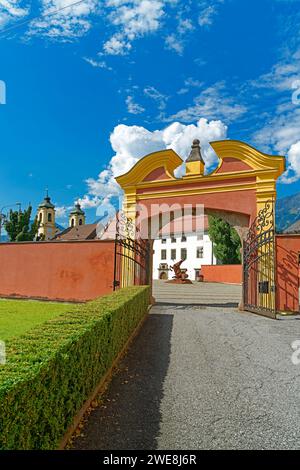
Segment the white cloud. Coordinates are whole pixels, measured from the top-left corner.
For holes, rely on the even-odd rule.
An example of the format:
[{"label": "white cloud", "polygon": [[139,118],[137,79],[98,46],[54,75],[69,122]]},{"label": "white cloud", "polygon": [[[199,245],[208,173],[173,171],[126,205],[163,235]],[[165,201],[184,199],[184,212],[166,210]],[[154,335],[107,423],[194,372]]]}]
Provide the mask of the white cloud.
[{"label": "white cloud", "polygon": [[300,78],[300,49],[293,54],[288,53],[283,59],[272,67],[271,71],[267,73],[262,75],[257,79],[252,81],[251,85],[257,88],[263,88],[272,89],[278,91],[284,91],[291,90],[293,82]]},{"label": "white cloud", "polygon": [[112,69],[112,68],[108,66],[106,62],[102,60],[103,61],[98,61],[88,57],[83,57],[83,61],[84,60],[92,66],[92,67],[106,69],[111,71]]},{"label": "white cloud", "polygon": [[5,25],[11,21],[15,19],[19,19],[24,17],[29,13],[29,9],[24,6],[25,2],[22,0],[0,0],[0,27]]},{"label": "white cloud", "polygon": [[57,219],[65,219],[67,216],[67,210],[71,209],[65,206],[56,206],[55,209],[55,214]]},{"label": "white cloud", "polygon": [[[89,209],[98,207],[102,200],[102,198],[88,195],[84,195],[82,198],[78,198],[76,202],[78,202],[81,206],[82,209]],[[88,182],[90,180],[87,180],[87,184]]]},{"label": "white cloud", "polygon": [[134,114],[140,114],[144,112],[145,110],[142,106],[137,103],[135,103],[133,97],[131,96],[127,96],[126,101],[127,109],[129,113]]},{"label": "white cloud", "polygon": [[116,34],[108,40],[106,42],[103,47],[105,53],[109,55],[124,55],[129,52],[132,47],[130,42],[127,41],[123,35],[118,33],[119,34]]},{"label": "white cloud", "polygon": [[172,50],[176,52],[180,55],[183,53],[184,49],[184,45],[182,39],[179,37],[174,33],[175,34],[171,34],[166,37],[165,42],[166,48]]},{"label": "white cloud", "polygon": [[120,189],[114,178],[130,170],[137,161],[145,155],[152,152],[168,148],[173,148],[184,160],[188,156],[193,139],[199,138],[201,142],[202,154],[208,169],[212,167],[216,162],[217,158],[209,144],[210,141],[227,139],[227,126],[221,121],[209,121],[206,119],[202,118],[195,124],[185,125],[178,122],[173,123],[164,129],[151,131],[141,126],[129,126],[122,124],[115,127],[110,137],[112,147],[115,152],[109,163],[107,168],[100,173],[97,179],[90,178],[86,181],[88,186],[88,192],[83,198],[79,200],[85,208],[90,203],[93,208],[104,198],[109,199],[120,195]]},{"label": "white cloud", "polygon": [[189,92],[189,89],[185,87],[183,87],[177,91],[178,96],[179,95],[183,95]]},{"label": "white cloud", "polygon": [[293,53],[289,52],[285,54],[279,62],[273,66],[270,72],[262,75],[257,80],[250,82],[250,86],[257,90],[261,89],[268,92],[269,97],[274,105],[266,112],[265,119],[265,125],[255,132],[253,137],[255,142],[266,151],[287,156],[287,170],[279,180],[283,183],[291,183],[300,179],[300,161],[299,146],[300,124],[300,103],[293,102],[293,93],[298,92],[292,87],[300,78],[300,50]]},{"label": "white cloud", "polygon": [[194,26],[190,18],[179,18],[179,20],[177,28],[177,32],[182,35],[186,33],[187,32],[192,31],[194,30]]},{"label": "white cloud", "polygon": [[203,86],[203,82],[201,82],[198,80],[191,77],[190,77],[185,80],[184,84],[189,87],[201,88]]},{"label": "white cloud", "polygon": [[171,33],[167,34],[165,38],[165,48],[173,51],[180,55],[183,54],[187,36],[194,31],[195,27],[191,19],[186,15],[189,14],[192,16],[190,12],[191,8],[189,4],[183,4],[180,9],[176,16],[176,22],[173,29]]},{"label": "white cloud", "polygon": [[200,26],[210,26],[213,22],[214,17],[216,14],[216,10],[215,6],[209,6],[200,12],[202,13],[200,13],[198,21]]},{"label": "white cloud", "polygon": [[287,154],[287,170],[282,176],[280,180],[283,183],[289,184],[294,182],[300,179],[300,140],[298,140],[295,144],[291,145],[291,146]]},{"label": "white cloud", "polygon": [[90,15],[97,12],[98,4],[98,0],[87,0],[79,4],[70,5],[75,2],[71,0],[42,0],[42,12],[40,17],[33,20],[30,24],[28,35],[37,35],[47,37],[56,40],[63,40],[68,41],[82,36],[87,33],[91,27],[91,20]]},{"label": "white cloud", "polygon": [[132,42],[138,38],[157,31],[161,25],[161,21],[165,13],[164,10],[165,5],[169,1],[157,0],[107,0],[105,4],[110,11],[108,15],[108,19],[113,27],[115,27],[117,30],[105,43],[103,47],[104,53],[114,55],[122,55],[128,52],[132,46]]},{"label": "white cloud", "polygon": [[157,90],[155,87],[151,86],[148,86],[144,88],[144,94],[149,98],[155,101],[158,105],[158,109],[161,110],[165,109],[167,100],[168,100],[168,97]]},{"label": "white cloud", "polygon": [[285,112],[281,112],[275,109],[273,117],[268,120],[267,124],[254,134],[254,139],[261,147],[269,150],[273,148],[277,153],[286,154],[290,147],[299,140],[300,130],[300,107],[292,106],[292,108]]},{"label": "white cloud", "polygon": [[198,19],[198,22],[201,27],[208,27],[212,25],[216,16],[218,13],[219,8],[220,4],[224,3],[224,0],[213,0],[208,1],[206,0],[202,0],[200,4],[200,11]]},{"label": "white cloud", "polygon": [[194,99],[194,104],[166,118],[167,121],[178,120],[185,122],[192,122],[198,120],[201,115],[208,119],[224,119],[228,122],[234,121],[246,112],[246,107],[241,104],[236,104],[233,97],[229,96],[226,92],[224,82],[219,82],[206,89]]}]

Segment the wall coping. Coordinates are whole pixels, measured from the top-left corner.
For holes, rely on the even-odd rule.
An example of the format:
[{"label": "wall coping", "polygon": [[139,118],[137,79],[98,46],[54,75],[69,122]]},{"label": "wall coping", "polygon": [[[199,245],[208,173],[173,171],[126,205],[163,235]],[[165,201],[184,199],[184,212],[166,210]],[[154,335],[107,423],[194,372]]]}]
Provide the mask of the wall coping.
[{"label": "wall coping", "polygon": [[275,238],[292,238],[292,237],[296,238],[300,238],[300,232],[298,233],[287,233],[279,234],[275,234]]},{"label": "wall coping", "polygon": [[96,240],[98,239],[94,240],[55,240],[37,241],[33,241],[11,242],[2,242],[0,243],[0,248],[2,247],[1,246],[30,245],[38,246],[48,244],[64,244],[85,243],[111,243],[116,241],[114,239]]},{"label": "wall coping", "polygon": [[242,266],[241,262],[240,264],[220,264],[210,265],[212,264],[208,265],[203,265],[202,264],[201,269],[207,267],[212,267],[216,268],[221,267],[225,267],[223,266],[230,267],[234,266],[237,267],[242,267]]}]

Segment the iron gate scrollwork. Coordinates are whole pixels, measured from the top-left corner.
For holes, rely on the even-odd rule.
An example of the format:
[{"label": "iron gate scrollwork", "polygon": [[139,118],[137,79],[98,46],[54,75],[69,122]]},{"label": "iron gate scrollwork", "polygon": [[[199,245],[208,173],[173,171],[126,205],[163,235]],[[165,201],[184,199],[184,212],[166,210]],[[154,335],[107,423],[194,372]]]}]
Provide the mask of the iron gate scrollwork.
[{"label": "iron gate scrollwork", "polygon": [[261,314],[272,318],[276,318],[276,264],[275,239],[274,201],[267,201],[264,207],[259,211],[258,215],[250,228],[243,246],[243,262],[244,266],[243,275],[243,289],[244,309],[252,312]]},{"label": "iron gate scrollwork", "polygon": [[115,254],[114,267],[114,281],[113,286],[114,290],[124,287],[135,285],[148,285],[150,282],[150,244],[149,240],[142,239],[140,232],[131,218],[127,217],[122,211],[119,211],[116,218]]}]

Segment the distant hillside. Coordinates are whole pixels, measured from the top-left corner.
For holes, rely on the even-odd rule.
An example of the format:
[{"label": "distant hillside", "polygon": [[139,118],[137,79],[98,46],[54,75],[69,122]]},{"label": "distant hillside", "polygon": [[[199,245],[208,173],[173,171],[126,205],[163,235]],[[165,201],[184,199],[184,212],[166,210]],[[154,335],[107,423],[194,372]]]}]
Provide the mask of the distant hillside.
[{"label": "distant hillside", "polygon": [[295,194],[284,198],[277,199],[276,208],[276,227],[277,231],[284,231],[299,220],[300,220],[300,192]]}]

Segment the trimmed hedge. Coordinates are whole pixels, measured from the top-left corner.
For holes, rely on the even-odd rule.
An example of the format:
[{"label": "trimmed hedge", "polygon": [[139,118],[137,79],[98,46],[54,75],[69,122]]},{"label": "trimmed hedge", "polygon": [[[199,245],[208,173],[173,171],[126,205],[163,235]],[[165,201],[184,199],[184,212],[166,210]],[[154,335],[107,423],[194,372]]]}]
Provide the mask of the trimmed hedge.
[{"label": "trimmed hedge", "polygon": [[0,449],[56,449],[76,415],[95,389],[100,380],[110,368],[113,362],[147,311],[149,300],[149,287],[128,287],[112,294],[78,306],[70,312],[48,321],[17,339],[6,342],[7,364],[0,366]]}]

